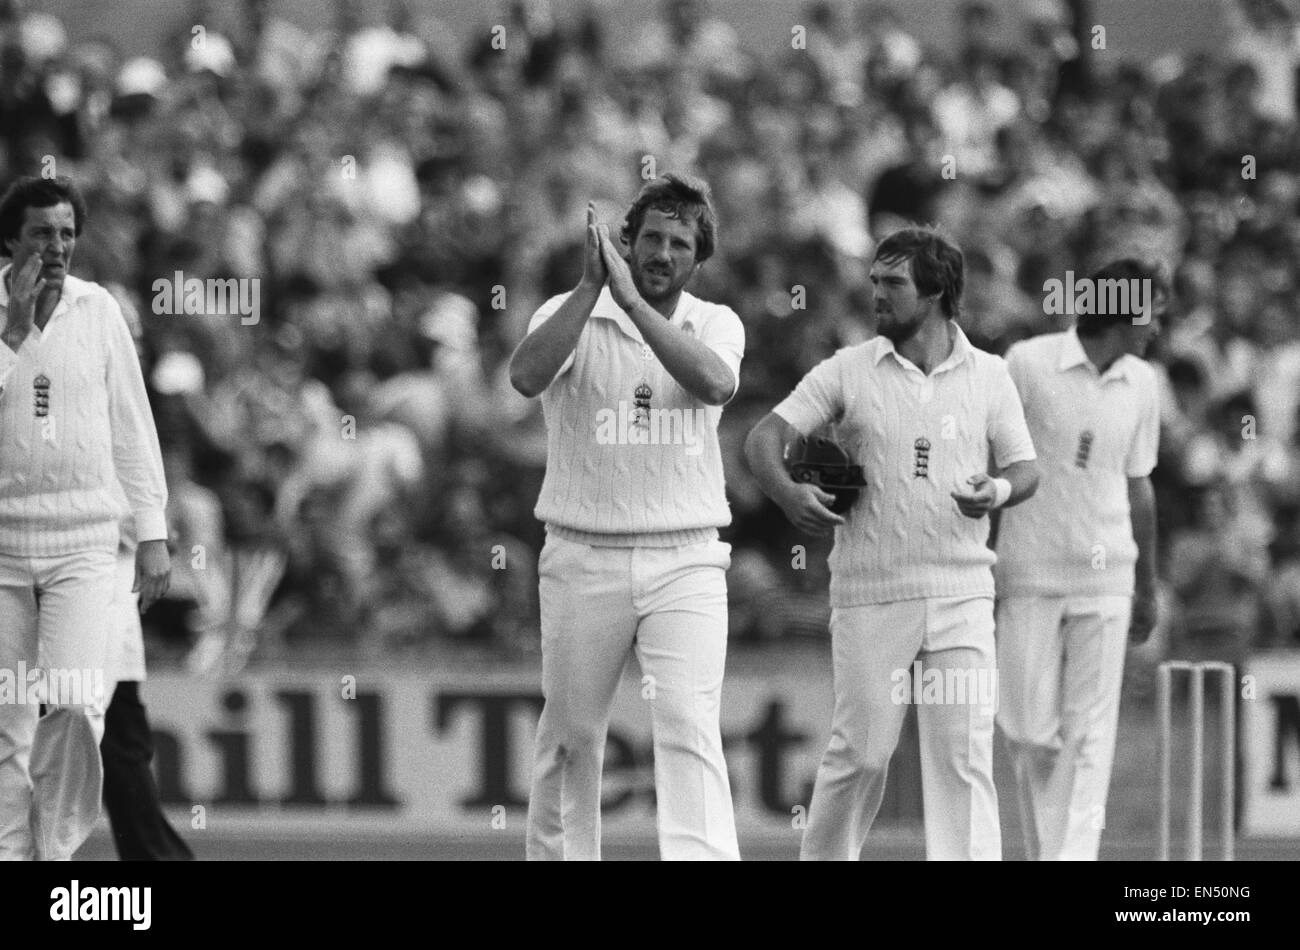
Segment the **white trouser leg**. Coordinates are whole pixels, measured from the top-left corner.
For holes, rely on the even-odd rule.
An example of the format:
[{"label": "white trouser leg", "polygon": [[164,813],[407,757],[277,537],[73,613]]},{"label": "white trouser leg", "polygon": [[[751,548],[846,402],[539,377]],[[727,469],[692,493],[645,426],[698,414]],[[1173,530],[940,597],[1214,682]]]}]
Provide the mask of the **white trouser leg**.
[{"label": "white trouser leg", "polygon": [[1050,796],[1059,823],[1043,839],[1044,859],[1097,860],[1114,753],[1131,603],[1131,597],[1105,597],[1068,604],[1063,629],[1066,653],[1061,714],[1061,751],[1049,782]]},{"label": "white trouser leg", "polygon": [[[116,556],[108,552],[85,552],[54,558],[6,559],[5,573],[12,581],[14,569],[25,560],[32,591],[39,594],[36,616],[37,662],[44,676],[46,715],[35,727],[30,746],[31,798],[29,820],[37,860],[68,860],[92,830],[101,810],[102,772],[99,745],[104,729],[105,699],[105,654],[114,593]],[[7,602],[25,615],[21,597],[11,589]]]},{"label": "white trouser leg", "polygon": [[[997,702],[997,676],[994,655],[994,623],[992,598],[944,599],[926,600],[926,630],[920,659],[924,670],[922,702],[918,710],[927,858],[931,860],[1001,860],[1000,820],[992,770],[994,719]],[[940,703],[931,702],[927,685],[939,684]]]},{"label": "white trouser leg", "polygon": [[538,727],[526,833],[526,853],[529,860],[600,860],[601,776],[611,706],[635,633],[630,566],[633,549],[593,548],[549,535],[538,563],[542,644],[542,686],[545,702]]},{"label": "white trouser leg", "polygon": [[882,801],[889,762],[897,744],[907,708],[907,701],[899,701],[899,689],[906,696],[910,688],[894,674],[901,669],[905,678],[921,646],[924,628],[924,600],[832,609],[831,626],[835,699],[830,740],[818,769],[801,848],[801,860],[858,860]]},{"label": "white trouser leg", "polygon": [[657,816],[661,856],[665,860],[739,860],[739,854],[727,766],[722,747],[720,711],[728,631],[725,574],[731,547],[720,540],[668,549],[640,548],[634,553],[635,605],[639,619],[636,648],[653,723]]},{"label": "white trouser leg", "polygon": [[[89,835],[101,812],[103,775],[99,744],[105,730],[105,657],[115,595],[116,555],[108,552],[90,552],[54,559],[36,559],[40,594],[38,624],[42,668],[53,672],[46,714],[38,725],[32,752],[33,809],[32,820],[38,860],[69,860]],[[61,688],[56,681],[61,671],[67,678]]]},{"label": "white trouser leg", "polygon": [[1060,749],[1060,718],[1064,649],[1061,624],[1065,606],[1064,598],[1032,597],[1006,597],[997,602],[996,647],[999,687],[997,722],[1004,735],[1015,778],[1017,800],[1028,861],[1041,859],[1043,830],[1060,823],[1048,814],[1053,808],[1048,785]]},{"label": "white trouser leg", "polygon": [[20,670],[36,668],[38,660],[37,617],[34,581],[27,559],[0,555],[0,673],[13,692],[1,697],[0,706],[0,860],[30,860],[34,858],[34,845],[31,833],[32,789],[29,767],[40,704],[27,702],[27,683],[16,681]]}]

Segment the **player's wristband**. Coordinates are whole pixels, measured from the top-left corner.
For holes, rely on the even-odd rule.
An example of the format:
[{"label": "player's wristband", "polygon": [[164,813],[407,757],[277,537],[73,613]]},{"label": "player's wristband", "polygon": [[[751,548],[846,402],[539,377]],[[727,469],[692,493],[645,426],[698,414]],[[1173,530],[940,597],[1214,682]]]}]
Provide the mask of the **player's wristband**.
[{"label": "player's wristband", "polygon": [[1006,478],[993,478],[992,481],[995,491],[995,495],[993,503],[993,508],[1000,508],[1006,503],[1010,496],[1012,489],[1011,483]]}]

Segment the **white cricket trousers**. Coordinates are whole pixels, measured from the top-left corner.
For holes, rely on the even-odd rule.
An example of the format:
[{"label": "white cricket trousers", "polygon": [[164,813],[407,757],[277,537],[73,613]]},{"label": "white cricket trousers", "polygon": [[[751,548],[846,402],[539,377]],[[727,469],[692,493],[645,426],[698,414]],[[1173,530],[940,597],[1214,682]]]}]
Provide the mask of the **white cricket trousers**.
[{"label": "white cricket trousers", "polygon": [[728,630],[725,572],[730,560],[730,545],[716,540],[669,548],[593,547],[550,535],[539,558],[543,707],[538,728],[528,816],[526,853],[529,860],[600,860],[602,769],[611,704],[630,650],[634,648],[643,674],[643,693],[651,715],[659,845],[663,860],[739,860],[727,766],[723,755],[719,717]]},{"label": "white cricket trousers", "polygon": [[[68,860],[92,830],[101,810],[102,766],[98,745],[104,731],[104,662],[114,592],[115,554],[95,551],[45,558],[0,555],[0,674],[14,683],[14,694],[0,700],[0,860]],[[27,683],[13,682],[19,671],[39,669],[52,672],[45,716],[38,719],[39,703],[28,702]],[[63,689],[53,686],[59,677],[66,677]]]},{"label": "white cricket trousers", "polygon": [[[918,709],[926,850],[928,860],[1001,860],[1001,838],[997,799],[992,773],[994,718],[997,701],[992,598],[959,597],[919,599],[832,609],[831,626],[835,701],[830,742],[818,769],[800,854],[801,860],[858,860],[882,801],[890,759],[896,748],[909,703],[920,701]],[[920,694],[912,678],[920,672]]]},{"label": "white cricket trousers", "polygon": [[1132,600],[1126,596],[1077,597],[1010,597],[1000,600],[997,609],[997,645],[1003,695],[998,716],[1012,762],[1028,860],[1097,860],[1115,747],[1122,680]]}]

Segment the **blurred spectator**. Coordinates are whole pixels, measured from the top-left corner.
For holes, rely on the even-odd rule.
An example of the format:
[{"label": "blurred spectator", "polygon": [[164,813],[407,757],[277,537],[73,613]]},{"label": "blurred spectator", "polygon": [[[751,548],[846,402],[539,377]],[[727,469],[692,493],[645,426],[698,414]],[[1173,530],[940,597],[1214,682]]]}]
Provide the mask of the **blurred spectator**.
[{"label": "blurred spectator", "polygon": [[1282,123],[1294,123],[1298,113],[1297,70],[1300,66],[1300,26],[1292,9],[1285,0],[1225,0],[1230,32],[1229,51],[1232,56],[1251,65],[1259,78],[1255,93],[1255,101],[1260,112],[1274,121]]},{"label": "blurred spectator", "polygon": [[1168,561],[1168,579],[1178,599],[1177,616],[1171,626],[1171,655],[1192,660],[1217,659],[1241,665],[1261,625],[1264,588],[1268,581],[1267,549],[1254,529],[1234,507],[1233,493],[1213,484],[1202,491],[1195,527],[1174,537]]}]

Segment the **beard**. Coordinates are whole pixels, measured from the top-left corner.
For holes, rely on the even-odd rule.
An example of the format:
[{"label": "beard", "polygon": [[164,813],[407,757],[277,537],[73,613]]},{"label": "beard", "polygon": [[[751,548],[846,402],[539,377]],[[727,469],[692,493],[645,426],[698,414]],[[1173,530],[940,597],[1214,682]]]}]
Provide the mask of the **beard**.
[{"label": "beard", "polygon": [[890,314],[880,317],[878,323],[878,333],[890,340],[897,346],[911,339],[921,329],[922,321],[916,318],[909,320],[899,320],[895,314]]},{"label": "beard", "polygon": [[647,271],[646,265],[636,264],[632,269],[634,283],[642,297],[649,303],[653,304],[671,298],[682,290],[690,276],[689,271],[684,274],[676,274],[670,267],[661,271],[657,279]]}]

